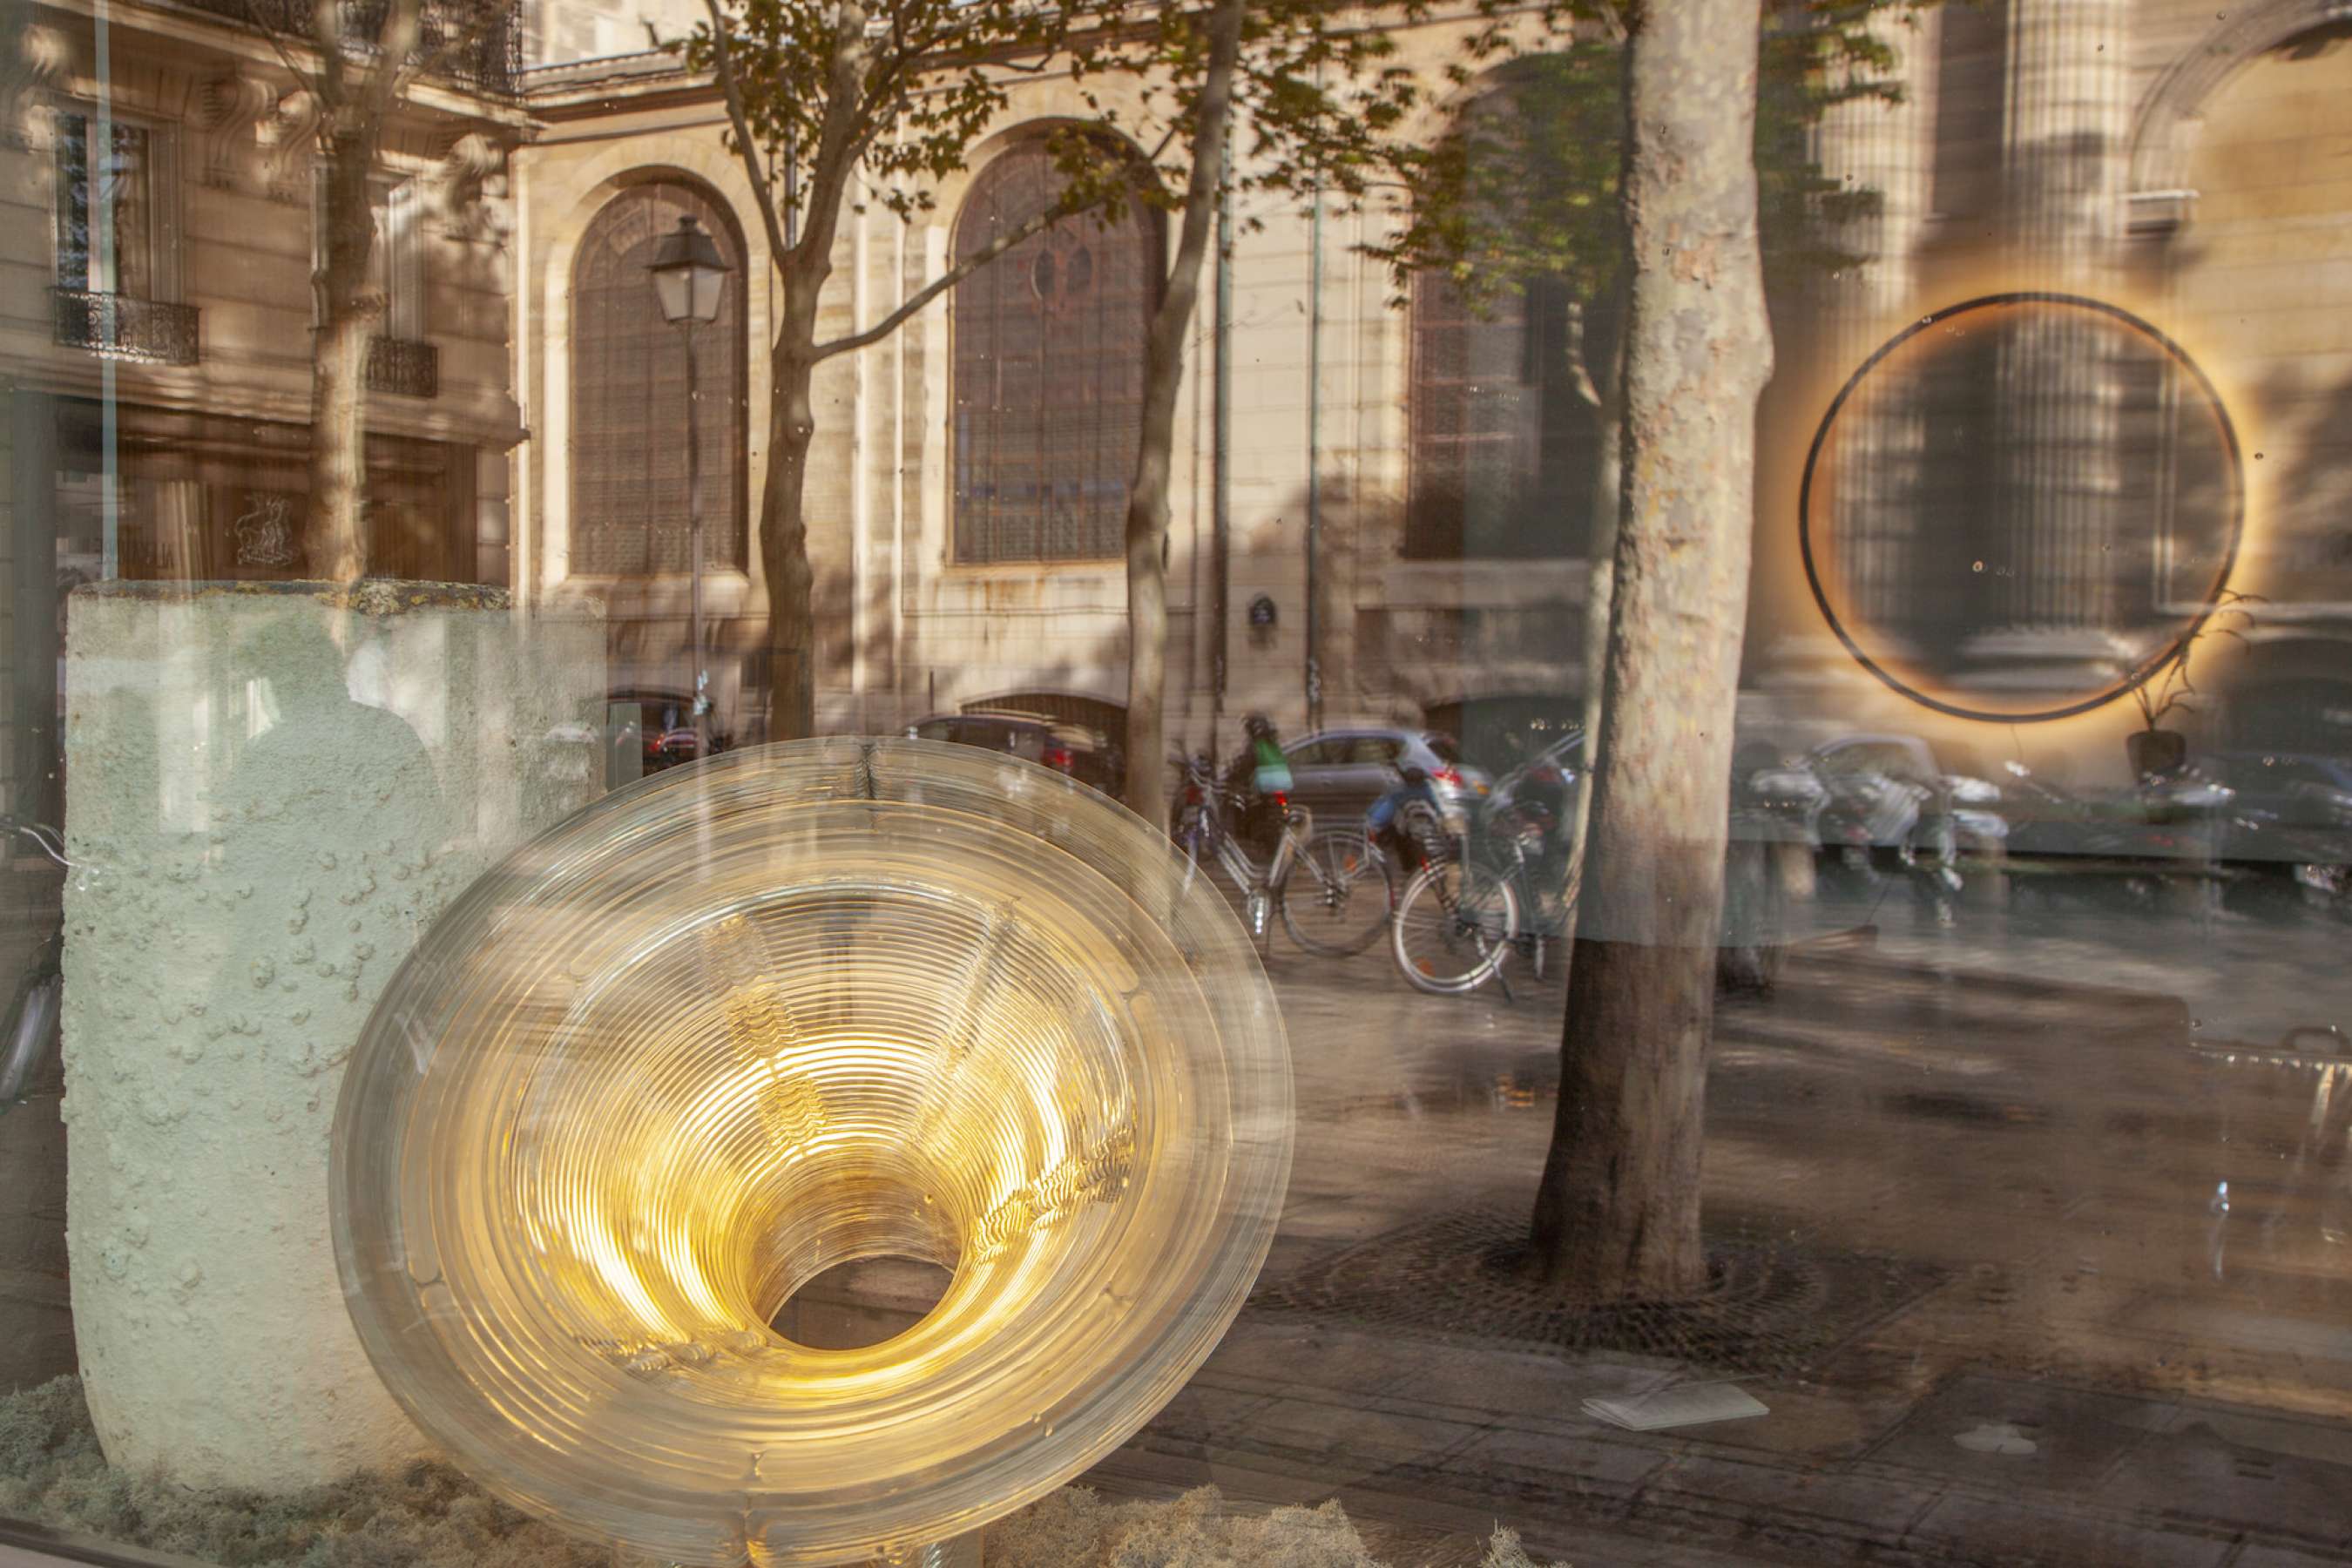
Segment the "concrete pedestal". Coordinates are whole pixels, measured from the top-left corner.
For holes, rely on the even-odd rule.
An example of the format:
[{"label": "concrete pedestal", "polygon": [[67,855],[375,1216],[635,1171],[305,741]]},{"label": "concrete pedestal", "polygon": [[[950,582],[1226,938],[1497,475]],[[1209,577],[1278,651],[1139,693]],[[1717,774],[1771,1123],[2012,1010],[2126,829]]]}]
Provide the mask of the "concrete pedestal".
[{"label": "concrete pedestal", "polygon": [[376,582],[350,592],[318,584],[107,584],[76,590],[68,610],[67,758],[68,850],[64,1033],[70,1265],[77,1347],[97,1432],[111,1462],[190,1483],[287,1489],[416,1453],[424,1443],[381,1387],[347,1320],[328,1226],[327,1147],[343,1064],[382,987],[436,913],[501,854],[601,793],[604,627],[588,614],[519,617],[499,590]]}]

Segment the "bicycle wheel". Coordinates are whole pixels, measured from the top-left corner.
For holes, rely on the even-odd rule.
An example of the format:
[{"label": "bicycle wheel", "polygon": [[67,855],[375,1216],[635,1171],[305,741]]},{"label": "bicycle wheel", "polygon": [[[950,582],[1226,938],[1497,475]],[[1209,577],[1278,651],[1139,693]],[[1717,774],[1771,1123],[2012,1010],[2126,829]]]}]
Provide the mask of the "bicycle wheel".
[{"label": "bicycle wheel", "polygon": [[1407,981],[1420,990],[1440,994],[1458,994],[1473,990],[1498,971],[1519,931],[1518,900],[1507,877],[1488,867],[1450,860],[1433,864],[1414,876],[1401,897],[1391,930],[1394,955]]},{"label": "bicycle wheel", "polygon": [[1204,834],[1202,826],[1195,816],[1187,815],[1176,826],[1171,835],[1172,842],[1186,862],[1181,887],[1188,895],[1200,868],[1200,858]]},{"label": "bicycle wheel", "polygon": [[1333,827],[1312,835],[1274,894],[1285,929],[1302,950],[1320,956],[1341,957],[1363,952],[1390,923],[1396,899],[1394,875],[1384,854],[1373,847],[1360,828]]}]

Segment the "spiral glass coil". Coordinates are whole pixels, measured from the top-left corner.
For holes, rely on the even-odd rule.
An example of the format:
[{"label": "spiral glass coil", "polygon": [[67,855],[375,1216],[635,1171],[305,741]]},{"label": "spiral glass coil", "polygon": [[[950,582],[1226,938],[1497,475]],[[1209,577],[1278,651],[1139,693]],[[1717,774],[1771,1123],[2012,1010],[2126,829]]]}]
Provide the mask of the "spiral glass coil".
[{"label": "spiral glass coil", "polygon": [[[567,1527],[685,1564],[853,1563],[971,1531],[1061,1483],[1123,1441],[1182,1385],[1236,1313],[1271,1241],[1287,1173],[1292,1132],[1288,1055],[1270,990],[1234,919],[1143,821],[1054,772],[969,748],[909,741],[814,741],[735,752],[624,789],[521,848],[437,921],[383,994],[349,1067],[336,1124],[331,1205],[347,1300],[373,1363],[421,1428],[492,1491]],[[794,1344],[769,1326],[800,1286],[836,1264],[888,1256],[952,1271],[939,1305],[903,1334],[859,1350]]]}]

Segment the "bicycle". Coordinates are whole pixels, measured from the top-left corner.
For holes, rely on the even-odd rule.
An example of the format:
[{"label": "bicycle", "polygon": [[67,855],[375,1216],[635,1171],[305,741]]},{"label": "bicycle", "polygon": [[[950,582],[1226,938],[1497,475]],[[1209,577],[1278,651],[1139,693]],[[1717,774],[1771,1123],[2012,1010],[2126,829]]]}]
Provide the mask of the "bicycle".
[{"label": "bicycle", "polygon": [[[60,1042],[62,984],[63,916],[61,910],[14,996],[4,1026],[0,1026],[0,1114],[28,1098],[44,1065],[56,1058]],[[76,868],[65,854],[62,837],[53,828],[0,816],[0,834],[14,834],[26,838],[61,868]]]},{"label": "bicycle", "polygon": [[[1538,814],[1517,807],[1506,820],[1459,835],[1459,848],[1450,855],[1427,857],[1400,897],[1391,930],[1393,953],[1401,973],[1413,987],[1433,994],[1464,994],[1497,977],[1513,952],[1525,952],[1538,979],[1543,978],[1549,945],[1566,937],[1574,919],[1580,868],[1573,860],[1554,874],[1547,848],[1551,836]],[[1501,980],[1507,999],[1512,998],[1508,980]]]},{"label": "bicycle", "polygon": [[[1342,920],[1354,899],[1351,889],[1375,859],[1359,837],[1351,846],[1344,830],[1320,836],[1313,834],[1311,812],[1278,795],[1274,798],[1284,826],[1270,860],[1262,865],[1231,828],[1229,794],[1206,756],[1179,759],[1184,776],[1171,835],[1188,861],[1183,884],[1188,891],[1203,858],[1222,867],[1244,899],[1245,925],[1262,955],[1269,950],[1273,920],[1278,915],[1287,933],[1306,951],[1327,956],[1360,951],[1379,934],[1379,923],[1364,933],[1333,932],[1320,928],[1306,909],[1294,909],[1287,896],[1289,880],[1298,866],[1306,865],[1317,893],[1308,909],[1320,908],[1329,920]],[[1385,890],[1377,909],[1381,924],[1387,920],[1389,902]]]}]

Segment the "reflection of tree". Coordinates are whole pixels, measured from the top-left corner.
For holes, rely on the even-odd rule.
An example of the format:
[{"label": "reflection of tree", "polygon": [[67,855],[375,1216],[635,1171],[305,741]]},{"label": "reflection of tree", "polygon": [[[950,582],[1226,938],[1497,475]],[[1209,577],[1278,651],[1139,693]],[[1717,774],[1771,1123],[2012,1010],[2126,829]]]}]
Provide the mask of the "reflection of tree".
[{"label": "reflection of tree", "polygon": [[319,319],[311,342],[309,574],[337,582],[354,581],[372,567],[363,523],[368,479],[365,454],[366,374],[372,339],[383,329],[387,309],[376,214],[375,184],[394,112],[421,77],[480,75],[503,47],[512,0],[374,0],[310,6],[245,0],[247,17],[268,34],[305,106],[295,168],[308,169],[315,153],[319,182],[317,262],[310,278]]}]

